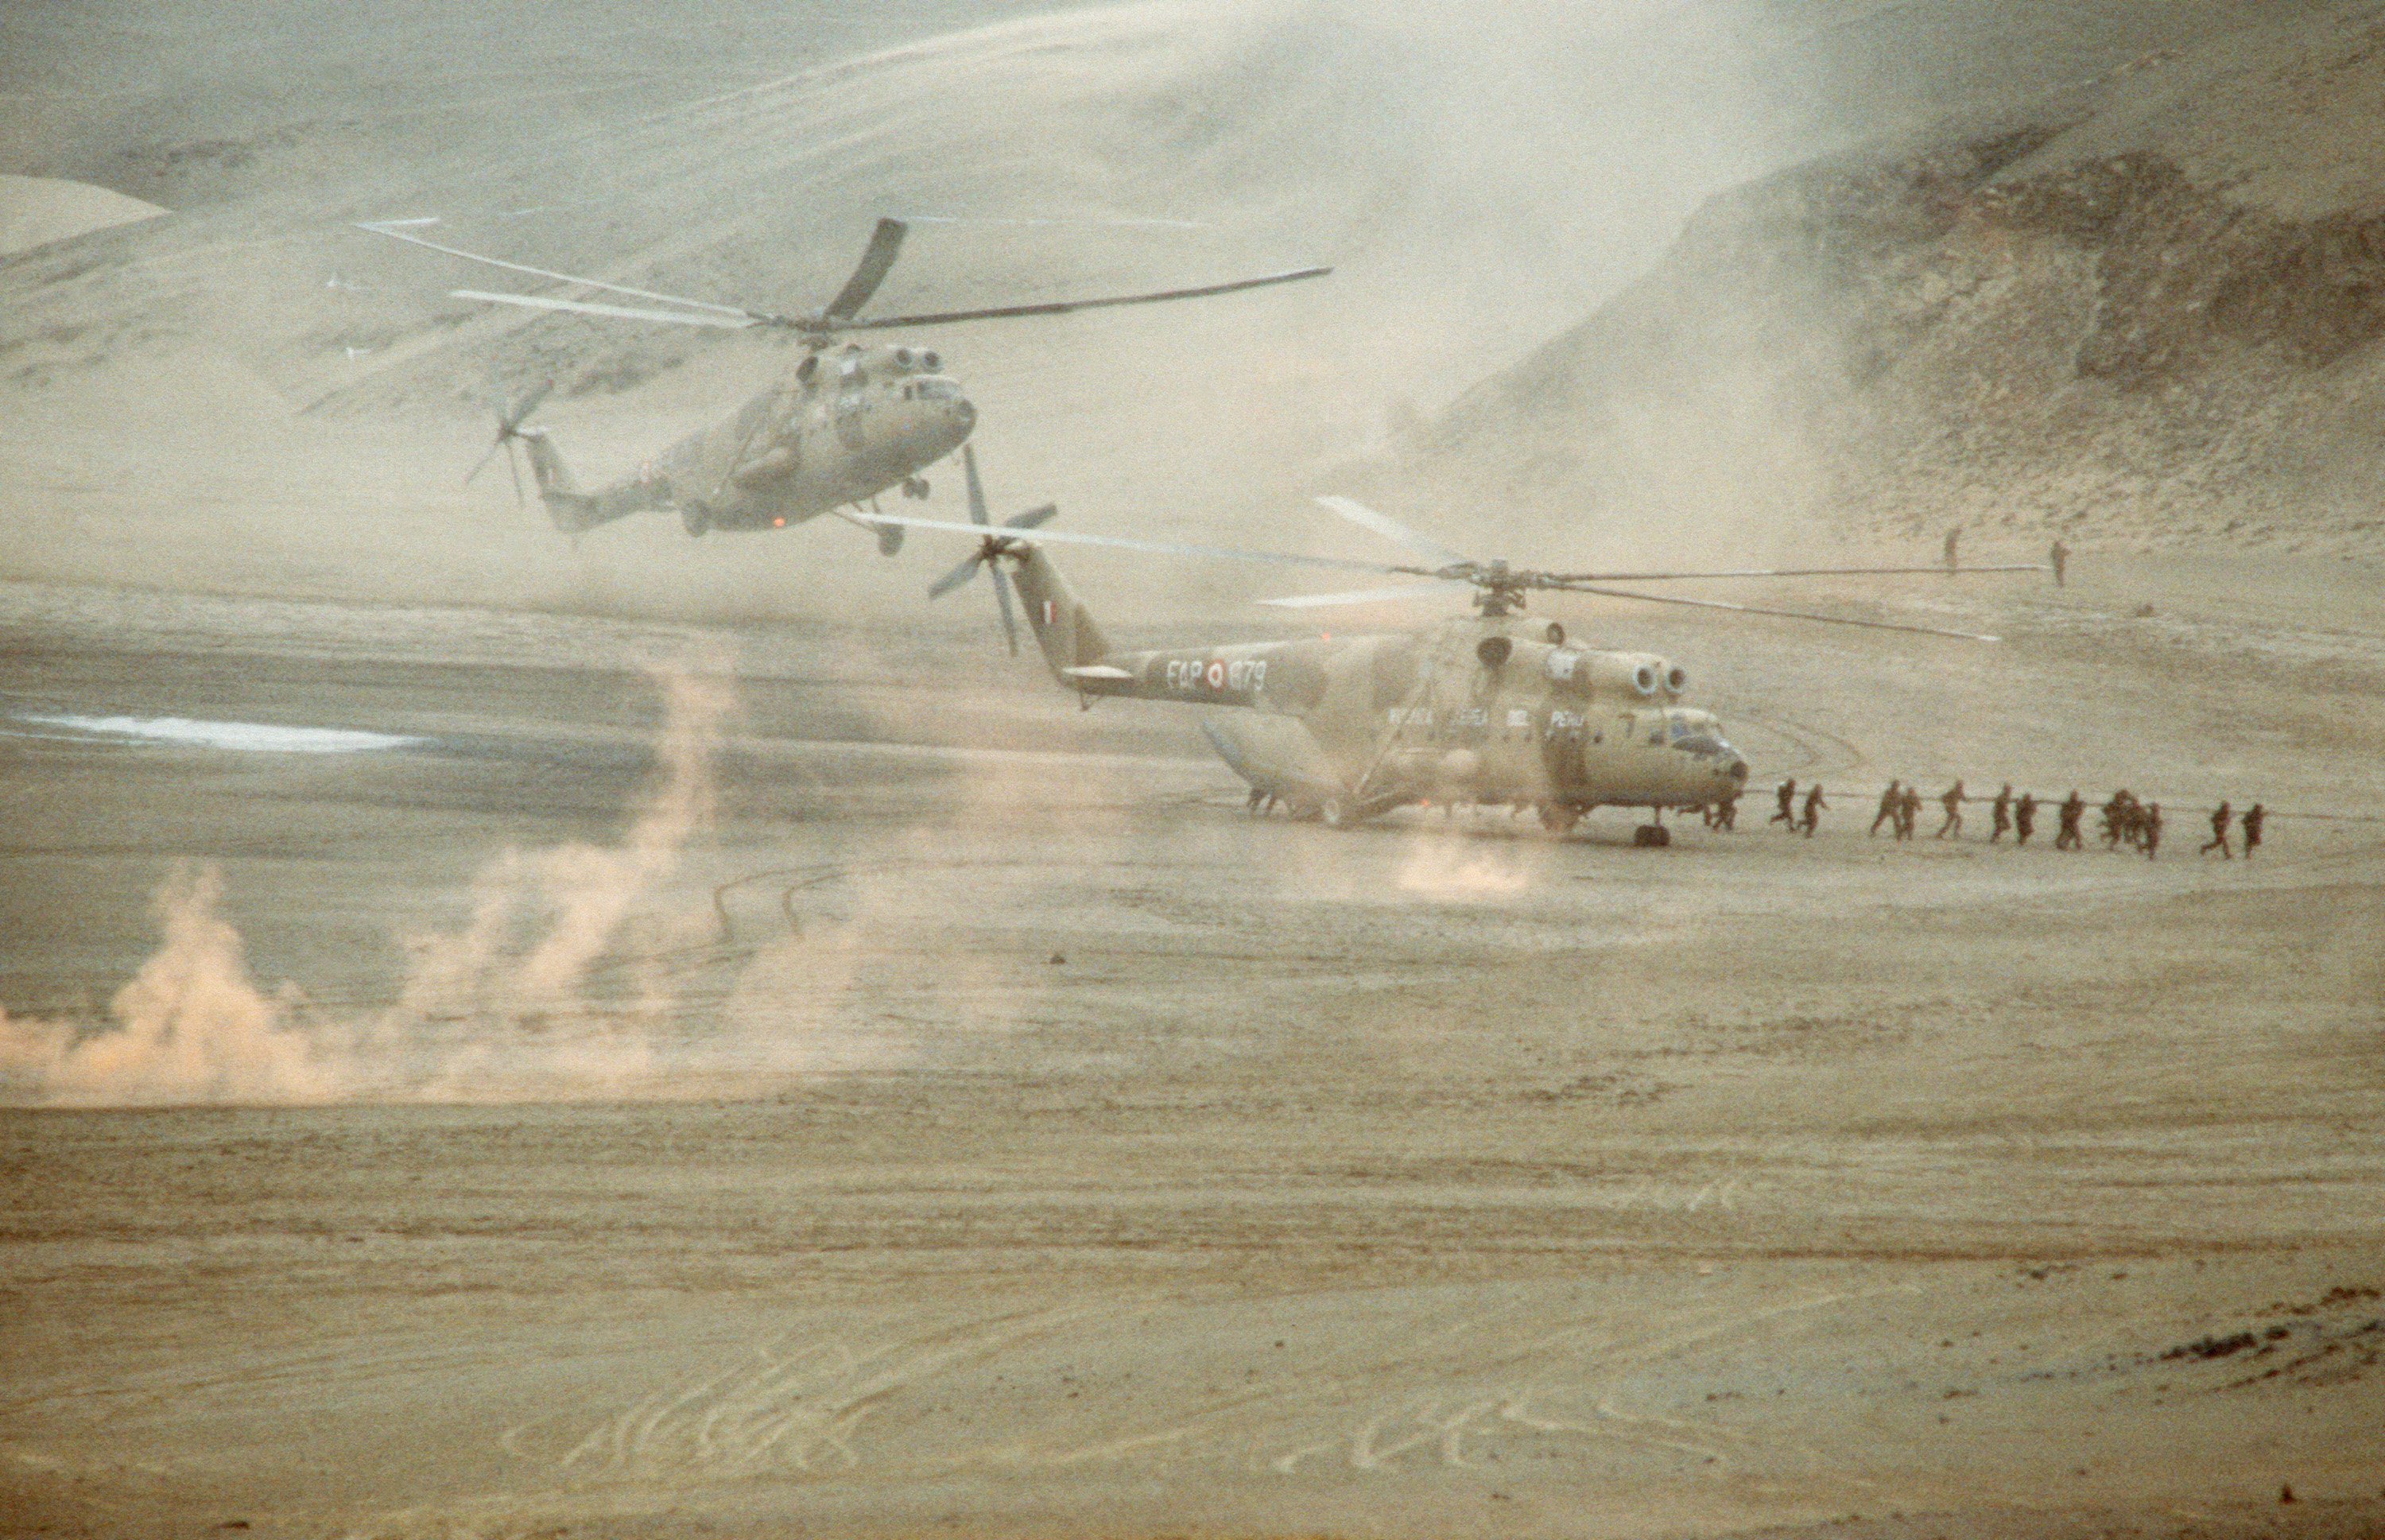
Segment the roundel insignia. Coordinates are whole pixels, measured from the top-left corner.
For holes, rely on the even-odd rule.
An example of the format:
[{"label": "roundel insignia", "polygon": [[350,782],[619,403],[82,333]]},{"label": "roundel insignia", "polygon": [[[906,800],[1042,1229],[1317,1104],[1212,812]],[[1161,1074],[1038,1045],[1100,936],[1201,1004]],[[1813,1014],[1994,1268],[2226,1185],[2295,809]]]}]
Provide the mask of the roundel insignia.
[{"label": "roundel insignia", "polygon": [[1227,672],[1221,660],[1213,658],[1208,662],[1205,671],[1205,682],[1211,690],[1223,690]]}]

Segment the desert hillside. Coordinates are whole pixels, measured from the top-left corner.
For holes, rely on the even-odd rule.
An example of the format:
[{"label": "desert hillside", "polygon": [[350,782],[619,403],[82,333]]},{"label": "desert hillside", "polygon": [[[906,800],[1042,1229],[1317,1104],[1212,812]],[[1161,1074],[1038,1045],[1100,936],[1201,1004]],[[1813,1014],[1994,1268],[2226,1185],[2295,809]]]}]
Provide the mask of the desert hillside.
[{"label": "desert hillside", "polygon": [[[512,261],[781,310],[818,305],[881,213],[917,221],[880,313],[1136,290],[1331,261],[1330,281],[1198,304],[953,330],[933,337],[982,409],[976,443],[999,504],[1057,499],[1072,527],[1382,552],[1323,525],[1305,497],[1338,487],[1530,557],[1762,558],[1816,536],[1967,523],[2080,544],[2216,539],[2373,551],[2373,226],[2379,91],[2370,7],[2296,4],[1898,5],[1806,0],[1636,7],[1521,6],[1460,23],[1383,3],[1130,4],[1049,13],[988,0],[888,17],[583,1],[536,20],[456,6],[373,18],[284,0],[229,29],[196,10],[49,6],[0,23],[0,227],[24,235],[0,262],[0,574],[231,591],[734,618],[913,610],[925,562],[880,563],[849,528],[690,543],[668,519],[640,519],[567,543],[493,474],[465,486],[497,400],[553,379],[541,419],[585,479],[617,475],[768,384],[791,359],[771,339],[491,307],[447,291],[518,281],[357,230],[383,218]],[[1091,561],[1094,580],[1199,616],[1267,589],[1266,577],[1199,564],[1155,572]],[[958,513],[951,473],[926,511]]]},{"label": "desert hillside", "polygon": [[1809,160],[1717,195],[1697,212],[1662,263],[1615,302],[1411,432],[1372,480],[1430,503],[1444,487],[1494,485],[1533,522],[1572,524],[1606,549],[1670,549],[1684,524],[1784,551],[1811,519],[1844,538],[1929,537],[1957,524],[2005,545],[2232,548],[2384,557],[2385,337],[2385,7],[2363,4],[2304,12],[2183,46],[2151,49],[2081,83],[2024,102],[1974,106],[1928,128]]},{"label": "desert hillside", "polygon": [[[627,524],[570,547],[493,478],[463,488],[495,400],[544,378],[559,386],[541,419],[585,477],[615,475],[768,384],[792,361],[772,340],[512,312],[447,295],[509,279],[356,230],[363,219],[435,219],[438,239],[532,265],[783,310],[817,307],[844,277],[876,216],[910,218],[915,233],[876,303],[880,314],[1135,291],[1331,261],[1330,284],[1125,313],[954,330],[932,337],[982,410],[976,443],[998,501],[1059,500],[1074,525],[1216,534],[1264,530],[1304,503],[1300,479],[1373,443],[1392,398],[1442,399],[1552,333],[1655,259],[1697,199],[1768,164],[1729,37],[1702,14],[1585,15],[1525,55],[1537,17],[1485,30],[1363,6],[1131,4],[1041,15],[993,4],[908,17],[913,31],[822,13],[774,32],[760,11],[633,10],[592,1],[544,26],[443,10],[427,28],[453,65],[391,83],[410,35],[393,23],[340,21],[294,2],[230,44],[160,24],[151,72],[62,20],[19,19],[25,59],[56,54],[71,68],[13,82],[54,122],[5,168],[54,187],[99,185],[172,213],[31,248],[0,264],[0,390],[26,431],[0,449],[0,571],[179,586],[743,616],[918,605],[918,573],[876,562],[855,532],[820,526],[786,540],[690,542],[666,520]],[[325,39],[315,69],[286,58],[310,27]],[[929,511],[957,513],[948,474]]]}]

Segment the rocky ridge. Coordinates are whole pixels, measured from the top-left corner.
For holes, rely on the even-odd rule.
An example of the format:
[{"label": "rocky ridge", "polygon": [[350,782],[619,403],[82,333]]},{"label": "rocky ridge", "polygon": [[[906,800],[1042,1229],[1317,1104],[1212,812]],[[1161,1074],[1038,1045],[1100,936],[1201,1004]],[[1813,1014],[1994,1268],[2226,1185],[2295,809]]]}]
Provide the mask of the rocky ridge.
[{"label": "rocky ridge", "polygon": [[2376,493],[2385,451],[2385,162],[2363,105],[2385,99],[2385,12],[2364,4],[2267,34],[2220,40],[2196,55],[2153,54],[2090,86],[1996,117],[1951,122],[1920,139],[1816,159],[1717,196],[1699,210],[1657,270],[1584,322],[1410,430],[1373,479],[1415,502],[1489,484],[1524,518],[1584,520],[1624,543],[1694,520],[1745,531],[1820,523],[1849,538],[1966,526],[1993,534],[2129,545],[2234,545],[2385,557],[2385,514]]}]

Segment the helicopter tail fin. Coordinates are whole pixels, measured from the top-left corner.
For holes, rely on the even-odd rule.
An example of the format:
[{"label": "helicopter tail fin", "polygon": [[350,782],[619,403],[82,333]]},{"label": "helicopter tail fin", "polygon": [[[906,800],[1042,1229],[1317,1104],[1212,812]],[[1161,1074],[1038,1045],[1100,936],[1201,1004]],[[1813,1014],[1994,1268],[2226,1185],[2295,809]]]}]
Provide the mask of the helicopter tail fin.
[{"label": "helicopter tail fin", "polygon": [[546,433],[539,428],[518,429],[515,434],[526,448],[541,500],[557,529],[574,535],[654,505],[649,498],[619,495],[618,490],[583,495]]},{"label": "helicopter tail fin", "polygon": [[1065,686],[1089,693],[1116,693],[1102,687],[1104,683],[1131,677],[1107,663],[1110,645],[1043,547],[1023,542],[1015,554],[1018,563],[1016,581],[1037,640],[1055,678]]}]

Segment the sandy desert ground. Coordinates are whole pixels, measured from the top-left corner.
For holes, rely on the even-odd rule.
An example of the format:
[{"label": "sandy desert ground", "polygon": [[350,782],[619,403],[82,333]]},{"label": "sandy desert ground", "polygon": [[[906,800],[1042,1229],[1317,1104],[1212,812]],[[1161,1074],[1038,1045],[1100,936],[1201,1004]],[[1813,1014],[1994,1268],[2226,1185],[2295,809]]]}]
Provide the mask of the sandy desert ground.
[{"label": "sandy desert ground", "polygon": [[[2071,575],[1734,585],[1729,598],[1999,632],[1996,647],[1760,620],[1557,606],[1575,635],[1679,659],[1766,784],[1820,780],[1832,806],[1810,841],[1742,818],[1647,851],[1615,810],[1557,841],[1523,818],[1406,813],[1350,832],[1253,816],[1187,713],[1116,702],[1087,713],[1001,643],[981,591],[923,607],[918,586],[955,555],[925,536],[890,563],[845,526],[693,544],[663,518],[564,543],[491,477],[464,489],[492,377],[568,376],[543,418],[591,474],[620,469],[782,368],[779,351],[467,315],[438,269],[349,223],[435,208],[516,255],[775,302],[831,284],[877,213],[921,216],[887,304],[979,303],[1332,260],[1335,285],[953,341],[1000,508],[1057,498],[1068,527],[1382,556],[1311,511],[1305,495],[1645,271],[1706,194],[1862,133],[2102,79],[2238,25],[2347,11],[2313,1],[1517,6],[1452,22],[1398,5],[762,6],[575,3],[576,26],[461,5],[365,14],[294,0],[218,17],[70,3],[0,19],[0,234],[133,196],[169,211],[0,260],[0,1534],[76,1536],[1753,1535],[1943,1540],[2385,1535],[2385,598],[2369,523],[2265,545],[2167,525],[2151,495],[2055,527],[2035,508],[1973,526],[1966,558],[2037,559],[2049,527],[2074,531]],[[1937,557],[1936,536],[1790,519],[1742,477],[1702,513],[1545,523],[1463,497],[1404,515],[1528,562]],[[1865,833],[1889,778],[2158,797],[2170,814],[2161,856],[2004,845]],[[1271,576],[1090,555],[1068,566],[1125,645],[1254,635]],[[2196,854],[2219,800],[2271,809],[2256,858]],[[1692,415],[1650,431],[1692,483],[1710,439]]]},{"label": "sandy desert ground", "polygon": [[[983,617],[940,631],[724,629],[11,586],[6,971],[13,1023],[89,1023],[145,954],[154,985],[179,970],[181,1052],[15,1064],[64,1098],[279,1100],[294,1106],[9,1110],[5,1503],[18,1532],[75,1534],[1717,1534],[1821,1522],[1834,1535],[2372,1534],[2385,1521],[2385,1121],[2379,1114],[2385,803],[2367,770],[2385,735],[2375,601],[2316,574],[2245,595],[2190,565],[2092,562],[2060,592],[2026,578],[1905,598],[2010,633],[2003,649],[1773,625],[1630,624],[1697,670],[1761,776],[1821,777],[1838,801],[1810,842],[1761,824],[1639,851],[1614,813],[1562,844],[1505,820],[1405,816],[1350,833],[1250,816],[1182,715],[1114,703],[1089,716],[997,650]],[[1892,773],[2055,787],[2129,783],[2174,809],[2161,858],[1984,845],[1867,838],[1867,793]],[[402,745],[325,754],[133,738],[163,718],[380,734]],[[2197,808],[2226,795],[2278,809],[2255,860],[2196,857]],[[164,883],[173,940],[136,918]]]}]

